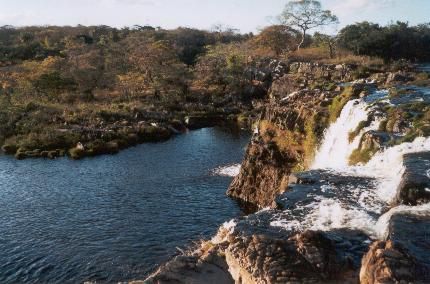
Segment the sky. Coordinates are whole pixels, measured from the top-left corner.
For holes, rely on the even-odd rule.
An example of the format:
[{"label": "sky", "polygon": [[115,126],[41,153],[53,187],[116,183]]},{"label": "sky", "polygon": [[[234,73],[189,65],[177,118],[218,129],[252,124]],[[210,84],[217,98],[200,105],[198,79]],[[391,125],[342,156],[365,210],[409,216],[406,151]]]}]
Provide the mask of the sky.
[{"label": "sky", "polygon": [[[214,25],[219,24],[239,29],[243,33],[257,31],[265,26],[276,23],[276,16],[280,14],[288,0],[0,0],[0,26],[5,25],[23,26],[32,25],[105,25],[120,27],[138,25],[146,25],[159,26],[170,29],[180,26],[204,29],[211,29]],[[330,29],[335,31],[346,25],[366,20],[382,24],[387,24],[393,21],[400,20],[414,24],[430,22],[430,0],[321,0],[324,9],[331,9],[339,18],[340,24]]]}]

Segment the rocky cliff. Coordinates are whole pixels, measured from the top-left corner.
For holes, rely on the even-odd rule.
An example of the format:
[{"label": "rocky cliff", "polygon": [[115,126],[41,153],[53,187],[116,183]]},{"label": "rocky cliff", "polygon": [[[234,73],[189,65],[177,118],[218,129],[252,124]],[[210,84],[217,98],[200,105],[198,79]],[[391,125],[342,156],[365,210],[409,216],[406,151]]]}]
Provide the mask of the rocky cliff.
[{"label": "rocky cliff", "polygon": [[[293,64],[288,67],[289,72],[276,79],[271,86],[266,103],[262,108],[239,175],[233,181],[228,191],[230,196],[264,209],[244,217],[233,220],[223,225],[213,239],[204,243],[185,257],[175,258],[148,278],[147,283],[201,283],[211,283],[215,279],[221,283],[430,283],[430,250],[428,226],[430,219],[429,195],[430,141],[428,129],[430,122],[428,91],[405,84],[414,74],[375,74],[369,79],[343,85],[343,80],[351,80],[354,67],[310,64]],[[394,96],[382,87],[396,87]],[[312,162],[318,154],[319,166]]]},{"label": "rocky cliff", "polygon": [[[339,96],[345,91],[343,87],[338,87],[335,82],[341,82],[350,79],[353,67],[342,65],[322,65],[306,63],[295,63],[290,66],[291,72],[274,81],[269,91],[269,102],[265,105],[255,126],[253,138],[247,150],[240,174],[235,178],[228,191],[228,195],[248,203],[252,203],[260,207],[274,206],[275,197],[286,190],[288,185],[294,177],[291,177],[291,173],[305,169],[312,159],[316,146],[329,122],[330,117],[336,110],[330,108],[334,98]],[[353,91],[347,94],[348,97],[356,96],[363,90],[362,86],[357,85]]]}]

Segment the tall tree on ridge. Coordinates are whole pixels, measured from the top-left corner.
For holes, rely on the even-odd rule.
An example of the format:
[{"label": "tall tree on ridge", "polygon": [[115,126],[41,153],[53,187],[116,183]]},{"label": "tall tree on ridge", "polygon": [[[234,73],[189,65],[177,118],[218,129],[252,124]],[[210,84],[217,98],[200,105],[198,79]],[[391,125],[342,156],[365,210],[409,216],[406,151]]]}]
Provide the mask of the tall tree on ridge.
[{"label": "tall tree on ridge", "polygon": [[289,1],[286,5],[284,10],[280,16],[280,19],[283,24],[291,27],[299,29],[302,33],[302,38],[297,48],[299,50],[303,44],[305,40],[307,32],[311,29],[336,23],[338,23],[338,18],[331,11],[327,10],[323,10],[320,2],[315,0],[299,0],[297,1]]}]

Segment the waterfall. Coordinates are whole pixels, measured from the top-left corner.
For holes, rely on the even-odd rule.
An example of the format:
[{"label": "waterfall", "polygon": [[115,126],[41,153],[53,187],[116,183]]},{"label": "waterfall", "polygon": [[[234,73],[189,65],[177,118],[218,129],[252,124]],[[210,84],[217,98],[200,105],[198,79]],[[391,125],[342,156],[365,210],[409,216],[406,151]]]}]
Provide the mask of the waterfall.
[{"label": "waterfall", "polygon": [[383,200],[388,203],[392,202],[395,197],[404,172],[403,159],[403,155],[417,152],[430,151],[430,137],[425,138],[423,137],[418,137],[412,142],[408,143],[404,143],[382,150],[375,154],[372,158],[366,165],[346,168],[347,170],[356,175],[373,177],[378,179],[379,181],[376,191],[379,197]]},{"label": "waterfall", "polygon": [[[368,119],[368,104],[361,100],[351,100],[346,104],[341,113],[339,118],[328,128],[324,136],[323,142],[316,154],[315,159],[311,167],[313,169],[342,169],[348,166],[348,160],[353,150],[358,147],[360,140],[360,135],[357,136],[351,144],[349,141],[349,133],[355,130],[359,126],[360,122],[364,121]],[[366,131],[367,129],[362,130]]]},{"label": "waterfall", "polygon": [[[404,212],[421,215],[430,215],[430,204],[412,207],[406,206],[399,206],[392,208],[383,214],[385,210],[390,208],[397,194],[405,169],[403,163],[403,155],[426,151],[430,151],[430,137],[418,137],[414,141],[382,149],[373,156],[369,162],[363,165],[349,166],[348,161],[350,155],[359,145],[362,135],[371,130],[377,130],[382,118],[374,115],[373,120],[368,127],[363,128],[353,141],[349,142],[349,133],[356,130],[360,123],[368,119],[373,105],[362,100],[351,100],[344,107],[339,118],[327,129],[320,147],[317,152],[311,170],[325,171],[348,180],[350,176],[368,178],[372,180],[371,185],[362,186],[358,184],[338,186],[328,183],[322,193],[306,195],[310,202],[304,202],[287,209],[276,218],[272,219],[272,226],[282,227],[288,230],[330,230],[336,228],[343,228],[358,229],[366,232],[371,236],[382,239],[386,236],[390,219],[394,214]],[[336,192],[334,196],[325,196],[324,192]]]}]

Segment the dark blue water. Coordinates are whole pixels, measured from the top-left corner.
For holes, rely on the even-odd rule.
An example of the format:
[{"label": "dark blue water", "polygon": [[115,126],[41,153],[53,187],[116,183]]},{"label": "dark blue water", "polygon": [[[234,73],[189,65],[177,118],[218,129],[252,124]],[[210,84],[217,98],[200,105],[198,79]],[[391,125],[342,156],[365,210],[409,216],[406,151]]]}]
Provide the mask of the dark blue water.
[{"label": "dark blue water", "polygon": [[210,171],[219,166],[240,162],[249,136],[245,134],[235,134],[214,128],[195,131],[177,137],[164,143],[143,145],[126,150],[114,156],[104,156],[78,161],[63,159],[54,161],[46,160],[33,160],[17,161],[8,157],[0,156],[0,283],[77,283],[90,280],[100,283],[141,279],[157,265],[165,261],[177,252],[176,247],[184,248],[194,241],[214,234],[221,223],[241,214],[238,205],[224,194],[231,181],[230,177],[214,176]]}]

